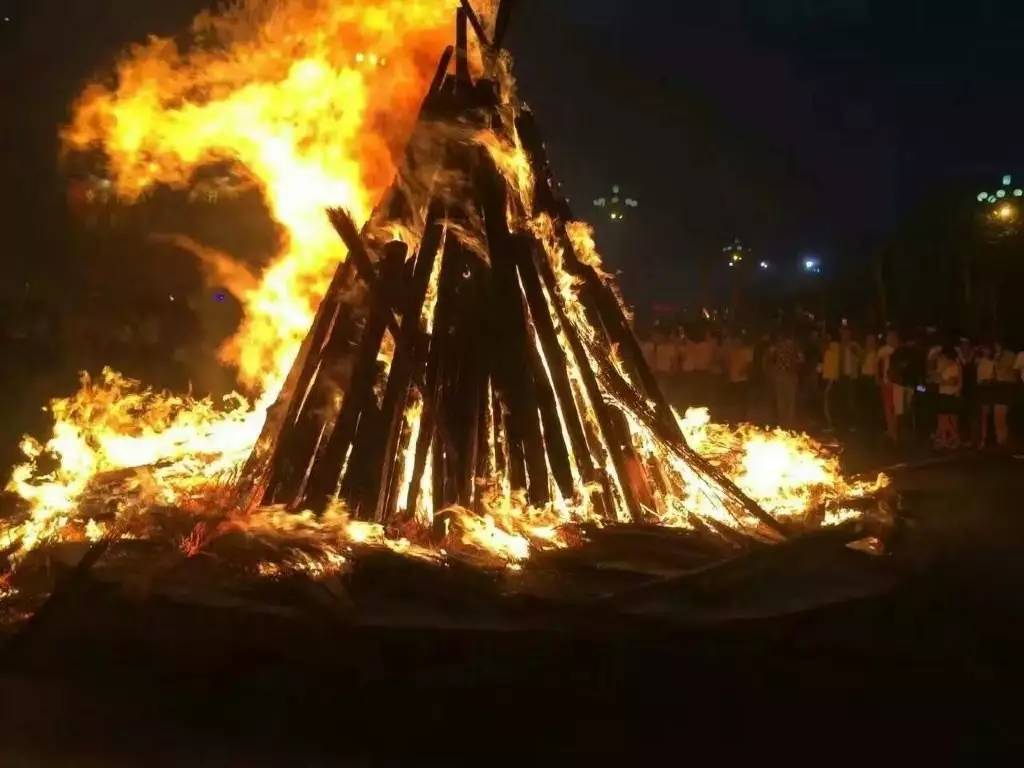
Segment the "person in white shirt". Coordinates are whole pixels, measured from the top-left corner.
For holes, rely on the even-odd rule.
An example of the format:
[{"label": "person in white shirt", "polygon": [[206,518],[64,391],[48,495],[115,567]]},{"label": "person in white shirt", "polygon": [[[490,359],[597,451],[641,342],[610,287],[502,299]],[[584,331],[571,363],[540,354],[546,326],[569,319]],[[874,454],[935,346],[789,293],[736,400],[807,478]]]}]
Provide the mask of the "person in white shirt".
[{"label": "person in white shirt", "polygon": [[895,410],[894,387],[889,375],[891,358],[900,345],[899,333],[890,330],[886,336],[885,344],[877,351],[877,380],[880,389],[887,435],[892,442],[897,442],[899,435],[899,421]]},{"label": "person in white shirt", "polygon": [[840,328],[840,376],[837,386],[836,399],[839,403],[839,413],[833,413],[832,416],[839,416],[845,429],[854,430],[859,419],[858,406],[858,385],[860,377],[863,350],[860,343],[854,339],[850,326],[845,325]]},{"label": "person in white shirt", "polygon": [[995,364],[991,346],[983,345],[976,350],[974,357],[975,363],[976,397],[978,404],[978,422],[977,429],[979,450],[985,448],[988,441],[989,423],[991,419],[995,385]]}]

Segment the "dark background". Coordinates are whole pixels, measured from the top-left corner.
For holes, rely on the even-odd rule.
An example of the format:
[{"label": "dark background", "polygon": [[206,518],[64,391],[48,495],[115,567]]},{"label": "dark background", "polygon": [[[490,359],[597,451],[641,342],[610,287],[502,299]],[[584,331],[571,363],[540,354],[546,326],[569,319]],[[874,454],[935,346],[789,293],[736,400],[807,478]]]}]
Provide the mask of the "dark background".
[{"label": "dark background", "polygon": [[[732,0],[680,3],[651,0],[523,0],[514,18],[510,44],[517,57],[524,97],[539,111],[558,174],[583,218],[597,217],[591,201],[617,183],[642,203],[638,213],[621,227],[629,233],[603,239],[608,258],[625,271],[627,294],[638,303],[692,293],[694,265],[737,235],[772,262],[791,264],[804,252],[820,254],[834,268],[865,260],[921,197],[952,181],[993,185],[997,176],[1024,166],[1018,135],[1024,112],[1018,89],[1024,5],[1002,0],[935,4],[921,0]],[[46,273],[68,257],[61,230],[63,191],[56,167],[56,130],[83,81],[130,41],[181,30],[197,10],[212,3],[195,0],[168,3],[134,0],[2,0],[2,75],[2,187],[8,274]]]}]

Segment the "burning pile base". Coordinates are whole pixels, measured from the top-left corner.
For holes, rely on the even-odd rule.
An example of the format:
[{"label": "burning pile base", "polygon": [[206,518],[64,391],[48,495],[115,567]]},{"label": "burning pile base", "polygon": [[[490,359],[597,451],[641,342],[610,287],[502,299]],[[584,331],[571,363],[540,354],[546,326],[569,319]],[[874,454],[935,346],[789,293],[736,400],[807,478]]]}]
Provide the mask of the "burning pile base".
[{"label": "burning pile base", "polygon": [[[306,211],[322,228],[330,222],[349,254],[336,267],[287,376],[252,405],[236,396],[218,410],[208,402],[153,392],[108,371],[98,384],[85,380],[78,395],[54,403],[55,435],[46,445],[25,441],[29,462],[16,470],[11,486],[29,505],[3,523],[8,592],[16,593],[36,551],[61,542],[84,541],[113,545],[101,562],[132,552],[149,552],[136,563],[150,580],[185,563],[224,562],[223,572],[257,580],[344,574],[361,549],[373,547],[443,567],[470,562],[486,571],[522,571],[532,555],[574,550],[562,563],[593,561],[593,570],[679,574],[822,531],[846,542],[871,534],[873,496],[885,483],[847,482],[825,449],[800,435],[716,426],[699,410],[678,419],[644,360],[613,278],[603,271],[587,226],[575,221],[554,180],[533,115],[518,98],[508,56],[499,46],[508,11],[485,24],[462,2],[457,13],[456,43],[444,52],[393,183],[362,227],[343,209]],[[323,62],[288,72],[306,82],[327,78]],[[649,543],[653,552],[627,554],[638,539]],[[289,359],[283,343],[274,358]],[[288,3],[279,13],[302,12]]]}]

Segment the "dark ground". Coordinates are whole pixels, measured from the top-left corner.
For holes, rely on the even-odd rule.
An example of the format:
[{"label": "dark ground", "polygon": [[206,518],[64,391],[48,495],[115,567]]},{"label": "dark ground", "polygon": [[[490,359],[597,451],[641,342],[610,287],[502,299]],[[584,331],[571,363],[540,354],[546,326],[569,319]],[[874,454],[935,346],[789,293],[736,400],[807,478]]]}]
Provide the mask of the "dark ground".
[{"label": "dark ground", "polygon": [[1024,487],[1018,465],[1010,460],[960,462],[902,474],[898,479],[911,513],[908,530],[884,566],[899,573],[897,586],[881,594],[790,615],[698,626],[610,613],[517,629],[449,625],[434,629],[384,620],[343,627],[321,619],[240,611],[159,599],[133,602],[92,585],[33,636],[30,647],[6,656],[0,691],[0,764],[37,766],[434,764],[445,753],[460,752],[476,762],[507,762],[515,755],[534,755],[534,762],[591,762],[595,757],[664,755],[674,762],[700,757],[809,755],[818,762],[857,754],[882,763],[906,753],[956,759],[1010,756],[1021,745],[1020,710],[1024,520],[1018,499]]}]

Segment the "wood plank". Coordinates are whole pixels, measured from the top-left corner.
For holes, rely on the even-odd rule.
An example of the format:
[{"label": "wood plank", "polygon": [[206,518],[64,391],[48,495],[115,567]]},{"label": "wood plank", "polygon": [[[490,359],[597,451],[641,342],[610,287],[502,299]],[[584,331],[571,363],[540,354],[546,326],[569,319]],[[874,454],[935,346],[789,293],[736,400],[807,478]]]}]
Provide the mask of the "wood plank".
[{"label": "wood plank", "polygon": [[393,486],[392,475],[401,473],[402,468],[397,443],[402,430],[410,390],[416,369],[426,361],[426,351],[429,342],[421,325],[422,310],[443,235],[444,205],[435,201],[431,206],[424,235],[416,262],[415,269],[402,314],[402,325],[382,406],[385,435],[379,458],[381,469],[376,487],[367,488],[366,504],[373,500],[375,519],[382,522],[390,517],[399,501],[386,491]]},{"label": "wood plank", "polygon": [[[391,308],[393,283],[389,280],[377,281],[369,299],[370,311],[354,360],[350,386],[345,393],[336,424],[310,471],[305,502],[316,511],[323,510],[336,491],[343,467],[350,448],[354,449],[354,442],[361,423],[366,435],[373,427],[373,421],[380,416],[371,400],[378,373],[377,359],[389,317],[393,318]],[[388,273],[393,273],[404,260],[406,246],[395,242],[386,259]],[[357,473],[362,467],[358,464],[354,465],[349,461],[349,471],[358,466]]]},{"label": "wood plank", "polygon": [[468,87],[472,85],[469,66],[468,49],[468,15],[464,7],[457,8],[456,27],[456,81],[458,85]]},{"label": "wood plank", "polygon": [[491,48],[491,43],[486,32],[483,27],[479,18],[473,9],[468,0],[460,0],[461,7],[466,15],[470,25],[473,29],[482,47],[487,48]]},{"label": "wood plank", "polygon": [[[543,306],[536,311],[524,316],[526,350],[543,428],[543,440],[551,471],[564,499],[572,499],[575,493],[573,477],[566,443],[552,381],[542,359],[538,345],[547,351],[540,339],[538,327],[546,320],[550,326],[550,316],[547,307]],[[527,236],[514,237],[513,246],[516,257],[516,269],[521,287],[525,288],[531,274],[536,281],[535,269],[532,256],[533,240]],[[529,290],[524,290],[528,306],[530,303]],[[568,405],[575,414],[575,403],[571,401]],[[588,454],[583,463],[590,462]],[[566,415],[567,429],[570,417]]]},{"label": "wood plank", "polygon": [[500,0],[499,7],[496,16],[495,30],[492,45],[496,48],[500,48],[504,41],[505,36],[507,32],[512,12],[517,0]]}]

